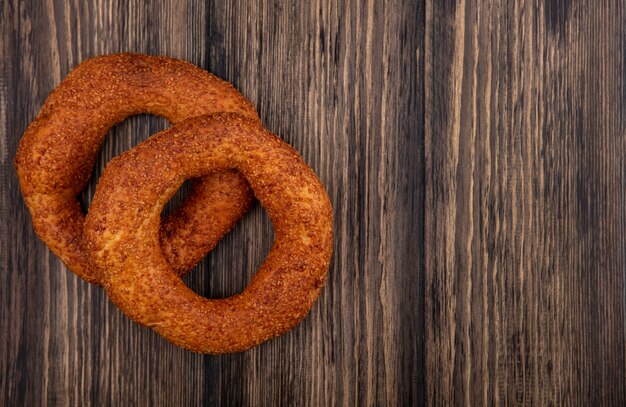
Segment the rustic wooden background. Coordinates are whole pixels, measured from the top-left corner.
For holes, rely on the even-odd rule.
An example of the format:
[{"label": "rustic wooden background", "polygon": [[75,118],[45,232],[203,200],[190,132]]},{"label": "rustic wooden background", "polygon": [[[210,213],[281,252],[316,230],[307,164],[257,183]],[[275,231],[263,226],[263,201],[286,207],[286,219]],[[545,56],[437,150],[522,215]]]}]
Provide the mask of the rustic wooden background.
[{"label": "rustic wooden background", "polygon": [[[1,5],[0,148],[0,405],[295,405],[538,404],[626,405],[626,6],[624,1],[470,1],[396,0],[283,2],[94,0],[38,1],[6,0]],[[151,331],[134,325],[109,303],[102,290],[79,280],[36,238],[18,188],[12,162],[19,138],[50,92],[74,66],[89,56],[124,51],[135,51],[184,58],[234,83],[257,107],[266,126],[297,148],[327,186],[335,211],[335,253],[327,286],[306,320],[290,333],[245,353],[215,357],[196,355],[168,344]],[[258,207],[185,280],[197,292],[215,298],[240,292],[271,246],[271,223]],[[112,130],[89,188],[82,198],[87,205],[104,162],[168,125],[162,118],[133,117]]]}]

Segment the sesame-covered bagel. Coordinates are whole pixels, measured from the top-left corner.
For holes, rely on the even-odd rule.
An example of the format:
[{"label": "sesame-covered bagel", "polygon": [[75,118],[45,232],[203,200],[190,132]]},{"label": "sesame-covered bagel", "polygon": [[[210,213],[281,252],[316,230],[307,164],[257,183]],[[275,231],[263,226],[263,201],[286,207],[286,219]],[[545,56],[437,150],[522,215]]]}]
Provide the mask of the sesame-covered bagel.
[{"label": "sesame-covered bagel", "polygon": [[[147,113],[163,116],[174,123],[196,116],[218,112],[236,112],[258,123],[259,119],[254,107],[228,83],[189,63],[169,58],[134,54],[120,54],[98,57],[85,61],[75,68],[49,96],[40,113],[26,131],[20,143],[15,162],[23,196],[32,216],[36,233],[64,262],[75,273],[89,282],[98,283],[99,278],[84,252],[82,237],[84,218],[77,197],[87,184],[103,140],[111,127],[131,115]],[[208,252],[246,211],[251,205],[253,198],[246,182],[239,174],[233,171],[208,175],[194,183],[194,188],[179,210],[164,220],[161,230],[162,246],[167,260],[178,274],[188,270]]]},{"label": "sesame-covered bagel", "polygon": [[[332,210],[328,196],[319,180],[294,149],[253,121],[231,114],[218,114],[190,119],[157,134],[111,161],[101,177],[85,224],[84,235],[89,254],[102,275],[103,286],[111,299],[123,312],[138,323],[152,328],[172,343],[197,352],[218,353],[242,351],[289,330],[305,316],[316,299],[325,281],[331,256],[332,236]],[[164,205],[185,180],[235,168],[246,178],[260,203],[267,211],[274,227],[275,241],[267,258],[243,292],[227,299],[207,299],[196,294],[174,273],[160,249],[159,234],[159,215]]]}]

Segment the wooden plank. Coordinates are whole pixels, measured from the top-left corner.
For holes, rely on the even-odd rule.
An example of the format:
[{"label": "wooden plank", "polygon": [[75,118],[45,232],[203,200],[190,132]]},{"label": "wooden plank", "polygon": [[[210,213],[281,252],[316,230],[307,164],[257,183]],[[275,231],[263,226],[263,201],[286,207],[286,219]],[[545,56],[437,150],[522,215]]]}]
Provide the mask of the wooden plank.
[{"label": "wooden plank", "polygon": [[[20,196],[12,161],[19,138],[38,111],[48,94],[74,65],[91,56],[128,50],[181,57],[201,66],[205,60],[204,48],[195,46],[205,38],[206,24],[204,4],[200,2],[173,2],[157,4],[135,1],[124,4],[107,0],[86,2],[72,1],[39,2],[5,1],[2,27],[9,31],[4,57],[8,62],[3,73],[7,82],[7,98],[2,101],[8,118],[3,136],[7,143],[8,156],[2,163],[3,176],[10,180],[6,197],[8,233],[1,238],[8,241],[10,256],[3,256],[1,325],[2,337],[2,398],[10,405],[85,405],[96,404],[115,405],[130,404],[155,405],[160,402],[176,405],[193,405],[202,401],[206,391],[203,358],[164,343],[157,335],[132,323],[108,301],[100,288],[88,285],[66,270],[57,258],[35,237],[27,210]],[[104,146],[92,181],[82,200],[89,201],[97,178],[108,160],[166,126],[166,121],[150,117],[135,117],[114,128]],[[193,276],[194,283],[201,285],[202,276]],[[204,263],[197,274],[206,276]]]},{"label": "wooden plank", "polygon": [[419,232],[422,228],[421,201],[422,182],[420,164],[422,136],[421,85],[421,7],[412,1],[370,2],[360,8],[354,3],[316,1],[296,6],[269,3],[251,7],[244,2],[215,3],[211,11],[211,69],[235,83],[255,103],[266,126],[292,144],[319,175],[329,191],[335,211],[335,253],[328,285],[309,317],[297,330],[243,355],[242,369],[232,369],[232,359],[218,361],[214,371],[230,371],[229,385],[237,397],[241,393],[244,404],[269,405],[280,399],[290,405],[389,405],[414,405],[420,397],[418,316],[421,312]]},{"label": "wooden plank", "polygon": [[532,1],[439,2],[426,2],[425,55],[425,178],[426,364],[427,400],[434,404],[626,405],[625,286],[626,254],[625,187],[625,138],[624,3],[619,1],[536,2]]},{"label": "wooden plank", "polygon": [[[11,0],[2,5],[3,80],[1,84],[2,142],[2,232],[0,288],[0,333],[0,393],[5,404],[28,405],[50,404],[165,405],[227,404],[352,405],[357,404],[412,405],[424,400],[422,320],[423,228],[423,51],[423,7],[412,1],[354,3],[316,1],[298,6],[266,2],[255,6],[232,0],[224,2],[185,1],[139,2],[57,0],[41,4]],[[35,236],[18,188],[12,162],[19,138],[49,93],[75,64],[92,55],[132,50],[182,58],[209,69],[233,83],[256,104],[266,126],[292,144],[319,175],[328,188],[335,210],[335,250],[329,282],[308,318],[292,332],[246,353],[218,357],[195,355],[168,344],[151,331],[136,326],[109,303],[101,289],[88,285],[70,274]],[[268,217],[257,207],[185,280],[197,293],[221,298],[241,291],[270,248],[272,235]],[[166,126],[165,120],[144,116],[132,118],[113,129],[102,150],[92,182],[82,197],[86,208],[101,170],[108,160]]]}]

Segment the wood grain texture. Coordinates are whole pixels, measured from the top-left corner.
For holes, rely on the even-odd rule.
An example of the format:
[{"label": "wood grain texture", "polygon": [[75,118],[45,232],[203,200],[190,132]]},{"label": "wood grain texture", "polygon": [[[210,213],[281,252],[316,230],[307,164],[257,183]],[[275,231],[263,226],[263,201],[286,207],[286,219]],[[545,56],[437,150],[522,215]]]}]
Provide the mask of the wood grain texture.
[{"label": "wood grain texture", "polygon": [[[157,2],[101,0],[96,2],[64,1],[37,2],[10,0],[3,4],[3,100],[2,200],[3,210],[0,330],[2,334],[0,391],[7,404],[136,405],[331,405],[416,404],[423,395],[423,355],[416,316],[422,314],[420,233],[423,229],[421,151],[423,140],[420,48],[423,44],[422,5],[410,1],[372,2],[363,7],[348,3],[319,1],[297,7],[276,2],[205,2],[197,0]],[[135,51],[184,58],[234,83],[257,106],[265,125],[293,145],[318,174],[334,202],[336,235],[333,264],[326,288],[306,320],[290,333],[246,353],[216,357],[195,355],[168,344],[152,332],[134,325],[109,303],[101,289],[89,286],[75,277],[35,238],[11,163],[19,138],[49,93],[73,66],[89,56],[122,51]],[[271,223],[258,207],[185,280],[198,293],[216,298],[240,292],[268,252],[272,241]],[[86,208],[105,162],[166,126],[165,121],[144,116],[130,119],[113,129],[105,144],[92,182],[82,198]]]},{"label": "wood grain texture", "polygon": [[626,401],[625,310],[626,235],[624,189],[625,162],[624,81],[624,2],[569,1],[427,2],[425,40],[425,185],[426,399],[435,404],[625,405]]},{"label": "wood grain texture", "polygon": [[[283,2],[203,1],[50,0],[45,2],[6,0],[0,7],[0,171],[0,405],[459,405],[526,404],[625,405],[626,397],[626,14],[623,0],[537,1],[395,0]],[[67,271],[35,236],[18,187],[12,162],[19,139],[47,96],[71,68],[87,57],[124,50],[183,58],[230,81],[257,106],[264,125],[296,147],[327,187],[335,211],[334,255],[328,282],[310,315],[292,332],[245,353],[215,357],[192,354],[169,344],[151,331],[134,325],[109,302],[101,289],[88,285]],[[218,299],[241,291],[269,250],[273,234],[268,217],[257,206],[184,281],[198,293]],[[139,115],[115,127],[105,143],[92,181],[82,197],[86,209],[105,162],[168,125],[163,119]],[[181,202],[185,187],[170,205]]]}]

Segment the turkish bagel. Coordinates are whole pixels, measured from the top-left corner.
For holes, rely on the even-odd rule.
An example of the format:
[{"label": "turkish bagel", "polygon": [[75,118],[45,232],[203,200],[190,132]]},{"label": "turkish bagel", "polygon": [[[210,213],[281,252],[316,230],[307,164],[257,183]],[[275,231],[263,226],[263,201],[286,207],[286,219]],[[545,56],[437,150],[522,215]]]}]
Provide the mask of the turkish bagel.
[{"label": "turkish bagel", "polygon": [[[212,354],[245,350],[294,327],[309,311],[326,279],[332,248],[332,210],[328,196],[319,180],[294,149],[261,127],[259,123],[234,114],[217,114],[189,119],[155,135],[109,162],[99,181],[84,227],[84,239],[92,261],[100,271],[103,286],[111,300],[129,317],[140,324],[152,328],[172,343],[193,351]],[[271,252],[242,293],[223,299],[208,299],[194,293],[176,274],[160,249],[159,232],[160,214],[165,204],[185,180],[235,169],[244,176],[272,221],[275,239]]]},{"label": "turkish bagel", "polygon": [[[163,116],[174,124],[189,118],[217,112],[234,112],[258,124],[259,118],[253,106],[228,83],[189,63],[169,58],[134,54],[119,54],[93,58],[78,65],[49,96],[37,117],[27,129],[19,145],[15,163],[23,196],[31,214],[35,231],[54,253],[75,273],[88,282],[99,283],[100,278],[85,252],[82,239],[84,218],[77,196],[85,187],[91,175],[101,145],[110,128],[131,115],[146,113]],[[167,261],[176,273],[182,274],[198,262],[251,206],[253,197],[248,185],[239,173],[231,171],[215,172],[193,181],[192,191],[177,211],[164,219],[160,230],[161,246]]]}]

